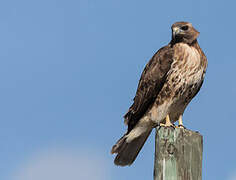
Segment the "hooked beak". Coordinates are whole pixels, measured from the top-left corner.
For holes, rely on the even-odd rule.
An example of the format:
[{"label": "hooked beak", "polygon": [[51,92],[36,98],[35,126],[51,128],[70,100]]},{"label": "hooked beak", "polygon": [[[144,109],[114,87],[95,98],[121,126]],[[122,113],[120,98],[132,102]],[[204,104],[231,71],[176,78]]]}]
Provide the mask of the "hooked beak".
[{"label": "hooked beak", "polygon": [[180,28],[178,27],[174,27],[172,31],[173,37],[174,37],[181,32]]}]

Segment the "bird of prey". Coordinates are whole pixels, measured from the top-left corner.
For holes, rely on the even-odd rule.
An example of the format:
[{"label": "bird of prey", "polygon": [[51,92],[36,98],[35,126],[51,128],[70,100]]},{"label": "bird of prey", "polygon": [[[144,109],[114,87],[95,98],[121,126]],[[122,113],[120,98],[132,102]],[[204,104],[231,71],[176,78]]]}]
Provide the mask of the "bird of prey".
[{"label": "bird of prey", "polygon": [[172,123],[179,121],[179,127],[183,127],[182,118],[185,109],[189,103],[199,91],[203,83],[204,78],[207,66],[207,59],[200,47],[197,40],[199,33],[189,22],[177,22],[172,25],[172,38],[169,44],[163,47],[156,52],[144,69],[141,76],[133,103],[126,114],[124,115],[125,123],[128,127],[127,131],[117,142],[112,148],[111,153],[117,154],[114,161],[116,165],[124,166],[132,164],[140,151],[153,128],[161,124],[163,126],[174,126]]}]

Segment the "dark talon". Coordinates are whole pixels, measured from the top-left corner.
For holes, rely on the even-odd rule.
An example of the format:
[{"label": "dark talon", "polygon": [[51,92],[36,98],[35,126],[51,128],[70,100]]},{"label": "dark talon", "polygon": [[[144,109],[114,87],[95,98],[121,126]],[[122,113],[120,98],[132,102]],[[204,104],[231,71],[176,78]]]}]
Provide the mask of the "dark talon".
[{"label": "dark talon", "polygon": [[175,125],[171,125],[170,128],[171,126],[174,130],[176,128]]},{"label": "dark talon", "polygon": [[178,125],[178,127],[182,127],[182,128],[186,129],[186,127],[182,125]]},{"label": "dark talon", "polygon": [[160,124],[160,123],[158,123],[153,127],[156,128],[161,125]]},{"label": "dark talon", "polygon": [[155,128],[159,128],[156,130],[159,130],[161,128],[160,123],[158,123],[153,127]]}]

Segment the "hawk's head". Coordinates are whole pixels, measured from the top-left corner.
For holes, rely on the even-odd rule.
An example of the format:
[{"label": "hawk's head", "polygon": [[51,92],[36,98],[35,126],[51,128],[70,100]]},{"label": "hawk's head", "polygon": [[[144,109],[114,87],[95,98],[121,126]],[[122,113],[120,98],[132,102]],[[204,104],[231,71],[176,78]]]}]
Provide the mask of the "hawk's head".
[{"label": "hawk's head", "polygon": [[173,24],[171,28],[172,28],[172,41],[177,42],[182,42],[190,44],[198,38],[199,32],[193,27],[191,23],[185,22],[177,22]]}]

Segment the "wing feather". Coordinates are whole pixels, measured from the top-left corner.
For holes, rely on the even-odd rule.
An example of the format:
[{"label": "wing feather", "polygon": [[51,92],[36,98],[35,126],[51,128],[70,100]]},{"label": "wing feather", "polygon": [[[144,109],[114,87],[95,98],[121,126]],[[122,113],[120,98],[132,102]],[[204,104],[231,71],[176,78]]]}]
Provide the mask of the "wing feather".
[{"label": "wing feather", "polygon": [[136,124],[140,118],[144,115],[148,108],[154,103],[155,99],[162,88],[166,80],[166,76],[170,68],[173,61],[173,50],[170,45],[168,45],[158,50],[148,63],[144,69],[141,76],[133,103],[126,114],[124,116],[125,120],[125,124],[128,124],[128,132],[130,132]]}]

